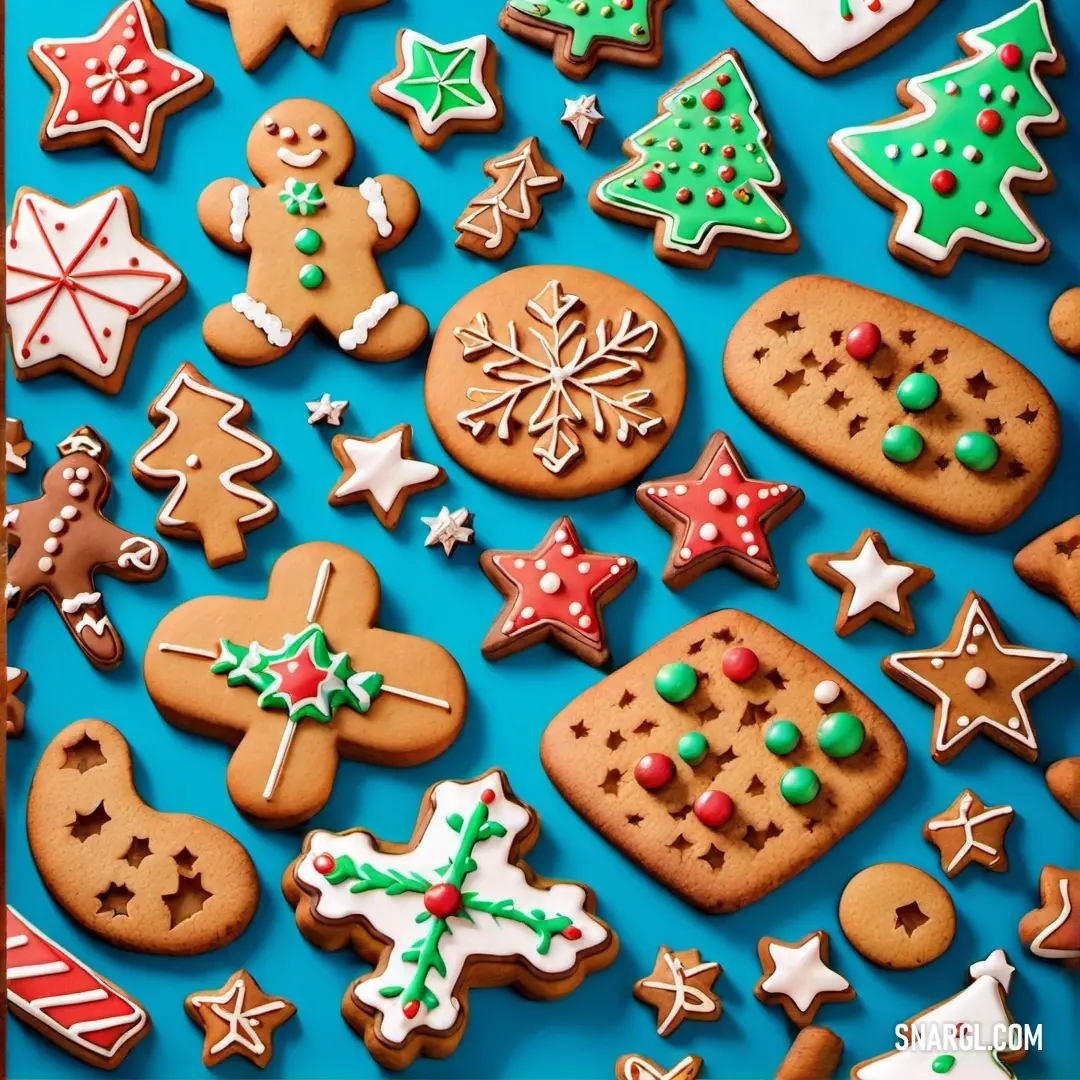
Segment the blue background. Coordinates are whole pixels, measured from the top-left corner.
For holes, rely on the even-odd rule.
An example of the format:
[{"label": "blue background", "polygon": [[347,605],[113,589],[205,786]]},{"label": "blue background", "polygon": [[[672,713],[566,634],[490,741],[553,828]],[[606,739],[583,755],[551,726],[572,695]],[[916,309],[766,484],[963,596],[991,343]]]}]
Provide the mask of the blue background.
[{"label": "blue background", "polygon": [[[904,267],[886,253],[890,215],[861,194],[831,159],[825,140],[836,127],[891,115],[896,82],[958,58],[954,35],[1001,12],[1007,0],[947,0],[895,48],[851,73],[820,83],[799,72],[735,19],[720,0],[679,0],[664,16],[665,61],[656,72],[604,64],[581,86],[558,75],[548,53],[511,39],[497,28],[498,0],[398,0],[339,22],[324,60],[316,62],[288,38],[252,76],[239,68],[225,18],[163,0],[171,48],[215,77],[213,95],[167,121],[161,163],[148,177],[101,148],[43,154],[36,140],[49,93],[24,57],[35,37],[92,33],[111,8],[107,0],[53,0],[48,4],[10,3],[7,15],[7,202],[22,183],[72,203],[119,182],[136,191],[147,236],[189,275],[187,297],[142,333],[122,394],[112,400],[63,375],[9,386],[8,414],[22,418],[35,445],[27,475],[9,481],[9,501],[32,498],[62,436],[88,421],[112,442],[115,491],[108,511],[125,528],[150,533],[162,497],[134,483],[127,462],[151,431],[144,410],[181,361],[191,360],[213,381],[252,400],[256,430],[278,448],[286,464],[260,487],[280,503],[280,519],[250,536],[248,560],[211,573],[198,545],[169,541],[170,570],[153,586],[103,580],[107,605],[128,646],[122,667],[104,675],[87,665],[44,597],[31,604],[12,627],[11,661],[30,670],[27,733],[8,752],[8,898],[37,925],[133,994],[152,1014],[155,1029],[119,1069],[118,1076],[201,1076],[201,1036],[182,1012],[186,993],[219,985],[239,966],[298,1005],[299,1017],[278,1034],[268,1076],[370,1077],[379,1071],[338,1013],[342,992],[366,967],[350,952],[324,953],[302,940],[277,884],[304,831],[268,833],[241,819],[225,793],[226,746],[174,730],[157,713],[144,690],[139,661],[155,622],[181,600],[209,593],[261,596],[274,557],[297,542],[319,538],[354,546],[372,561],[384,581],[383,626],[437,639],[457,656],[471,687],[465,731],[443,758],[407,772],[343,762],[329,804],[311,825],[339,830],[360,824],[390,839],[410,835],[419,797],[430,783],[504,766],[518,794],[538,809],[544,830],[530,860],[541,874],[588,881],[623,942],[616,964],[558,1003],[529,1003],[509,990],[478,991],[461,1048],[446,1062],[418,1061],[411,1074],[435,1077],[608,1077],[618,1054],[641,1052],[669,1066],[690,1049],[706,1058],[706,1077],[771,1076],[794,1034],[781,1012],[753,999],[760,934],[794,940],[819,927],[833,934],[833,961],[859,992],[853,1004],[825,1006],[818,1018],[846,1039],[844,1067],[889,1049],[894,1024],[963,987],[968,965],[1001,945],[1018,968],[1009,1002],[1017,1020],[1043,1024],[1044,1050],[1020,1064],[1021,1076],[1062,1079],[1080,1074],[1075,985],[1064,970],[1023,953],[1016,921],[1035,904],[1043,864],[1078,865],[1078,827],[1047,794],[1042,767],[1079,747],[1076,673],[1034,701],[1042,754],[1035,767],[980,739],[946,768],[929,760],[931,709],[880,674],[880,657],[910,642],[876,623],[843,641],[832,632],[838,596],[804,566],[810,552],[847,549],[864,526],[882,530],[898,557],[929,563],[938,578],[915,597],[918,646],[941,642],[967,589],[983,592],[1017,642],[1080,652],[1076,622],[1061,605],[1026,588],[1010,565],[1021,545],[1078,510],[1080,365],[1052,345],[1045,316],[1055,295],[1080,281],[1080,188],[1075,135],[1039,142],[1060,186],[1029,205],[1055,246],[1048,263],[1027,268],[967,254],[943,282]],[[629,488],[567,505],[519,500],[482,485],[446,456],[429,427],[422,401],[424,354],[387,366],[354,363],[313,332],[283,361],[253,370],[222,365],[206,351],[200,332],[202,313],[244,287],[246,263],[215,248],[196,223],[196,195],[219,175],[250,178],[243,152],[248,128],[280,98],[314,96],[343,113],[360,143],[351,178],[392,171],[414,182],[424,207],[414,234],[381,262],[389,285],[426,312],[433,327],[460,295],[499,271],[531,262],[578,263],[620,276],[664,305],[684,337],[692,384],[685,415],[653,475],[685,470],[715,427],[729,431],[755,476],[799,484],[807,503],[772,536],[781,580],[775,593],[724,570],[675,595],[659,581],[670,538],[636,508]],[[696,615],[723,606],[744,607],[815,649],[880,703],[907,736],[911,759],[904,782],[880,811],[814,866],[764,900],[730,917],[706,917],[675,899],[602,840],[566,806],[542,771],[536,748],[547,720],[602,674],[546,645],[492,666],[478,648],[502,601],[476,566],[483,547],[532,547],[562,511],[571,511],[587,546],[637,557],[639,578],[608,612],[612,654],[620,664]],[[748,304],[787,275],[824,271],[899,295],[965,324],[1019,358],[1046,384],[1064,414],[1063,458],[1045,491],[1016,525],[986,538],[952,533],[833,477],[756,427],[732,402],[721,377],[720,354],[730,328]],[[258,865],[264,895],[250,929],[228,949],[184,960],[122,953],[75,927],[48,897],[26,847],[23,805],[40,751],[65,724],[88,715],[119,725],[132,745],[140,794],[156,809],[197,813],[233,832]],[[782,203],[804,239],[794,257],[722,251],[710,272],[677,271],[654,259],[650,232],[600,219],[585,205],[590,182],[622,161],[620,139],[654,116],[657,96],[726,46],[739,48],[765,107],[788,192]],[[941,878],[936,850],[920,837],[921,826],[970,783],[986,801],[1015,804],[1007,875],[971,868],[948,887],[958,906],[957,940],[942,958],[918,972],[889,974],[858,957],[838,929],[835,904],[854,872],[878,860],[906,860]],[[416,147],[404,123],[370,104],[368,86],[394,66],[394,33],[405,24],[443,41],[485,32],[496,42],[507,122],[496,135],[456,135],[434,156]],[[412,501],[396,533],[385,532],[363,505],[332,511],[324,495],[339,476],[325,427],[308,427],[304,402],[325,392],[351,400],[343,431],[370,437],[403,420],[414,425],[416,455],[447,467],[450,483]],[[565,189],[545,199],[543,220],[494,265],[453,248],[452,222],[485,182],[480,163],[531,133],[566,176]],[[724,1015],[717,1024],[687,1023],[667,1042],[655,1035],[655,1015],[629,993],[662,942],[721,962]],[[10,1024],[9,1073],[15,1078],[90,1073],[20,1024]],[[417,519],[445,503],[475,511],[478,544],[446,560]],[[597,91],[606,120],[586,153],[559,122],[564,96]],[[1080,63],[1073,0],[1059,2],[1054,23],[1064,55]],[[1066,116],[1080,117],[1080,82],[1075,74],[1047,81]],[[251,1066],[235,1059],[218,1068],[219,1077],[251,1075]]]}]

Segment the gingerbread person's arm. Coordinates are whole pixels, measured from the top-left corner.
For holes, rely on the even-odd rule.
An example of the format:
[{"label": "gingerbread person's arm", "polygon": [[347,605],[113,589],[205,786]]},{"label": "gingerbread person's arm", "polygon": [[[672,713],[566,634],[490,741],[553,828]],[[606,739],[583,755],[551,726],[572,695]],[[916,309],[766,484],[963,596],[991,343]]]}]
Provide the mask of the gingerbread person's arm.
[{"label": "gingerbread person's arm", "polygon": [[359,186],[359,193],[376,235],[373,244],[373,250],[377,254],[387,251],[397,246],[409,233],[418,219],[420,207],[418,196],[411,184],[399,177],[387,174],[365,179]]},{"label": "gingerbread person's arm", "polygon": [[167,565],[167,556],[164,548],[158,541],[126,531],[110,521],[99,519],[99,530],[94,537],[94,547],[100,558],[96,565],[102,572],[126,580],[140,579],[148,581],[157,580],[164,572]]},{"label": "gingerbread person's arm", "polygon": [[197,205],[198,218],[205,232],[219,246],[237,253],[246,253],[250,251],[250,247],[244,235],[250,208],[250,199],[253,189],[238,179],[225,177],[217,180],[206,187],[200,196]]}]

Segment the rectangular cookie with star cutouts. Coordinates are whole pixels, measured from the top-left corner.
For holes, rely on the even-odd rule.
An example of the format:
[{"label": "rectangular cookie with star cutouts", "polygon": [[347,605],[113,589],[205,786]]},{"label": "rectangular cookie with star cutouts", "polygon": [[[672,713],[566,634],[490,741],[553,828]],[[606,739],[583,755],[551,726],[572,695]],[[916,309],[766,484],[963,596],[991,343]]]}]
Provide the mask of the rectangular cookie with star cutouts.
[{"label": "rectangular cookie with star cutouts", "polygon": [[741,317],[728,337],[723,360],[724,377],[734,398],[756,421],[822,464],[870,490],[957,529],[975,533],[995,532],[1013,522],[1033,501],[1054,469],[1062,442],[1058,410],[1045,387],[1019,361],[971,331],[903,300],[838,279],[814,275],[790,279],[761,296]]},{"label": "rectangular cookie with star cutouts", "polygon": [[689,622],[573,701],[550,722],[542,738],[541,760],[551,780],[577,812],[651,876],[695,906],[716,913],[731,913],[765,896],[817,860],[878,807],[901,781],[908,760],[904,740],[892,722],[859,690],[817,656],[751,614],[726,609]]}]

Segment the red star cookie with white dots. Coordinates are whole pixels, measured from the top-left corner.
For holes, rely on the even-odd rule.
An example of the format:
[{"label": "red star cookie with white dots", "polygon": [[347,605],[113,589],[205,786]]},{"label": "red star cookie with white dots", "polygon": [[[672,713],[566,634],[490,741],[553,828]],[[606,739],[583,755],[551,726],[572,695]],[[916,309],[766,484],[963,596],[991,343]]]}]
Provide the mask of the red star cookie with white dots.
[{"label": "red star cookie with white dots", "polygon": [[482,569],[508,600],[480,647],[485,658],[493,660],[518,652],[550,637],[585,662],[597,667],[605,663],[610,655],[600,609],[630,585],[638,566],[629,556],[602,554],[584,549],[569,517],[564,516],[555,522],[539,546],[531,551],[485,551],[481,558]]},{"label": "red star cookie with white dots", "polygon": [[637,488],[636,499],[647,514],[672,534],[674,541],[662,578],[669,588],[680,589],[712,568],[726,565],[771,588],[778,584],[778,575],[766,535],[798,507],[804,498],[800,488],[784,483],[749,478],[741,459],[726,434],[718,431],[711,437],[693,469],[684,474],[645,482]]},{"label": "red star cookie with white dots", "polygon": [[85,37],[42,38],[35,41],[29,52],[30,61],[54,91],[39,137],[44,150],[57,150],[105,142],[135,167],[149,172],[157,164],[165,118],[207,95],[214,85],[211,76],[167,51],[165,22],[150,0],[124,0],[94,33]]}]

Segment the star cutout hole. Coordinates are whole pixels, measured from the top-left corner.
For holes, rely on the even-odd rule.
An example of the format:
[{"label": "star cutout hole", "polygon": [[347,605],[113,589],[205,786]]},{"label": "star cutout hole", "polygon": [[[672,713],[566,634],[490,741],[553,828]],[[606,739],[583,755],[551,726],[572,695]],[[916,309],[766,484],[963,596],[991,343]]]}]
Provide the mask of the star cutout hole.
[{"label": "star cutout hole", "polygon": [[112,917],[128,915],[128,906],[135,893],[123,884],[111,883],[107,889],[95,896],[99,903],[97,914],[107,913]]},{"label": "star cutout hole", "polygon": [[192,876],[180,876],[176,891],[170,894],[163,894],[162,899],[170,913],[170,929],[174,929],[183,922],[200,912],[213,894],[202,886],[201,873],[197,873]]},{"label": "star cutout hole", "polygon": [[122,858],[134,869],[138,869],[144,859],[153,853],[150,847],[148,838],[142,837],[132,837],[131,843]]},{"label": "star cutout hole", "polygon": [[903,930],[909,939],[919,928],[929,921],[930,917],[924,914],[915,900],[908,904],[896,908],[895,912],[896,920],[893,929]]},{"label": "star cutout hole", "polygon": [[74,745],[65,748],[62,768],[76,769],[82,774],[99,765],[107,764],[107,760],[101,750],[100,744],[85,733]]},{"label": "star cutout hole", "polygon": [[88,838],[99,835],[106,824],[111,820],[111,816],[106,812],[103,801],[98,804],[96,808],[88,814],[76,813],[75,821],[69,825],[72,836],[84,844]]}]

